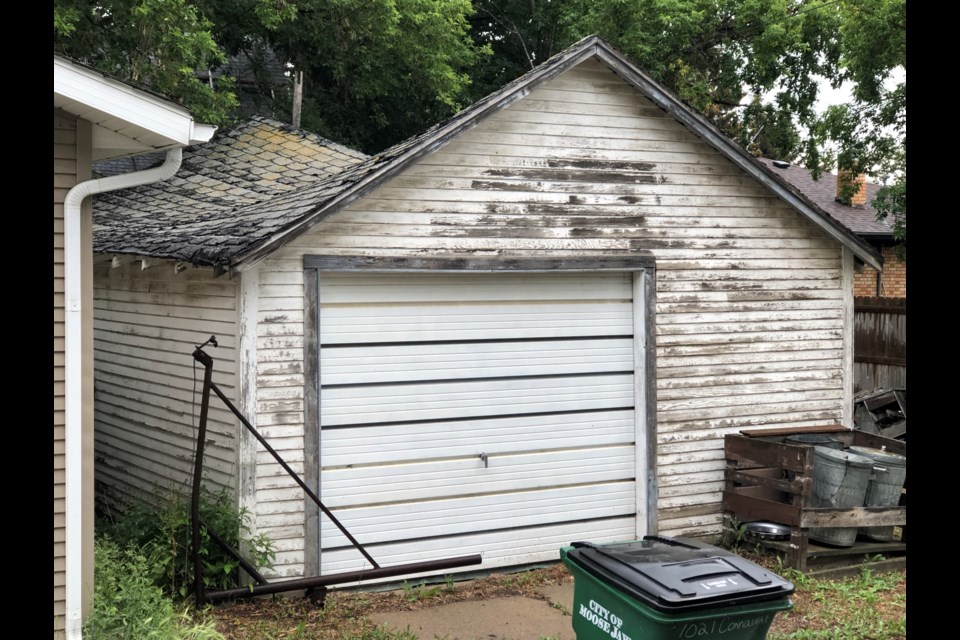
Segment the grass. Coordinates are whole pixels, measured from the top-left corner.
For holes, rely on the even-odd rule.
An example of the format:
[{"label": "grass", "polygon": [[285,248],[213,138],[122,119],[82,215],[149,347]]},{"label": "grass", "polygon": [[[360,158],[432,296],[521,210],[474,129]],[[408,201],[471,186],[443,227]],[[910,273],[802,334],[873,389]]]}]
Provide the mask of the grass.
[{"label": "grass", "polygon": [[768,640],[898,640],[906,637],[906,582],[905,571],[874,574],[865,563],[858,576],[832,580],[816,580],[790,569],[780,574],[793,582],[797,589],[793,599],[794,605],[792,609],[779,615],[771,629]]},{"label": "grass", "polygon": [[[419,639],[409,630],[391,631],[378,627],[367,617],[374,612],[415,610],[447,603],[513,596],[525,596],[544,600],[543,587],[571,582],[572,578],[562,564],[520,573],[496,574],[477,580],[455,583],[450,579],[433,585],[404,583],[398,590],[383,592],[330,591],[323,610],[305,600],[279,597],[274,599],[224,605],[211,611],[226,640],[437,640],[430,638]],[[864,564],[858,576],[842,579],[815,579],[744,552],[750,559],[762,564],[795,584],[792,609],[776,615],[767,640],[906,640],[906,571],[875,574]],[[571,613],[564,604],[547,602],[565,617]],[[537,640],[560,640],[544,636]]]}]

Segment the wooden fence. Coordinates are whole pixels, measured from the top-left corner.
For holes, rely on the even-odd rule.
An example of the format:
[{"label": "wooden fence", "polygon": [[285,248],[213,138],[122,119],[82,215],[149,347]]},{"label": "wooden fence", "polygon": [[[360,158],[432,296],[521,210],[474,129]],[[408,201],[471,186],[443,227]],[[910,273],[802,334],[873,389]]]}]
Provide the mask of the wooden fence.
[{"label": "wooden fence", "polygon": [[854,322],[854,392],[881,387],[892,388],[906,388],[906,298],[855,297]]}]

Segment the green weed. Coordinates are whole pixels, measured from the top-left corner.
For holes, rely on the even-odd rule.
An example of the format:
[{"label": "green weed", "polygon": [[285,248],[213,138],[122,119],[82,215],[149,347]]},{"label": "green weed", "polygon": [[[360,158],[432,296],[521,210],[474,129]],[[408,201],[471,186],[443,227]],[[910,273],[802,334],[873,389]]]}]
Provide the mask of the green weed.
[{"label": "green weed", "polygon": [[213,621],[198,620],[187,606],[179,607],[156,585],[151,575],[159,560],[157,547],[122,546],[107,538],[101,537],[95,541],[94,553],[95,571],[92,610],[84,627],[84,637],[90,640],[223,640]]},{"label": "green weed", "polygon": [[[150,548],[154,563],[151,567],[151,578],[171,595],[186,597],[190,591],[194,580],[190,498],[185,494],[170,495],[162,507],[142,502],[130,507],[120,515],[114,514],[101,531],[123,546]],[[201,519],[236,550],[245,549],[249,562],[259,568],[272,568],[275,552],[272,541],[264,535],[251,535],[250,516],[246,509],[237,509],[232,495],[225,490],[214,492],[203,490],[200,507]],[[240,585],[240,564],[214,542],[205,528],[201,527],[201,555],[203,562],[205,588],[213,590],[232,588]]]}]

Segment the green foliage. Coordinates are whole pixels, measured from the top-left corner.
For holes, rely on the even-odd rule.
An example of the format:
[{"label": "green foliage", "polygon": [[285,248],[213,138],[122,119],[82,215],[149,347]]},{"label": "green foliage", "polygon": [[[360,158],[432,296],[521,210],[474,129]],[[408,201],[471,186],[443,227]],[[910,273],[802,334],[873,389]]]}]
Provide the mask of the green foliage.
[{"label": "green foliage", "polygon": [[[147,549],[157,561],[151,565],[151,579],[170,594],[183,597],[191,591],[194,578],[191,544],[192,539],[190,497],[182,494],[176,494],[160,509],[142,502],[130,508],[107,526],[107,533],[121,544]],[[203,491],[200,508],[201,519],[234,549],[244,550],[251,564],[259,568],[270,568],[275,557],[273,543],[263,534],[251,535],[249,514],[246,509],[237,510],[234,499],[226,490],[217,492]],[[239,586],[240,572],[239,564],[211,539],[206,529],[201,527],[201,555],[204,566],[204,583],[207,589],[225,589]]]},{"label": "green foliage", "polygon": [[877,220],[885,220],[889,217],[893,232],[894,238],[897,242],[897,255],[900,260],[906,261],[906,200],[907,196],[906,187],[906,174],[904,173],[891,184],[880,188],[873,203],[878,212]]},{"label": "green foliage", "polygon": [[[469,0],[293,0],[283,3],[287,11],[294,7],[296,17],[272,22],[270,28],[250,10],[255,0],[203,0],[199,3],[206,15],[223,28],[217,32],[227,52],[243,51],[254,55],[268,47],[305,74],[301,126],[342,143],[373,153],[417,133],[462,108],[470,81],[469,70],[485,53],[485,47],[473,45],[468,33],[472,5]],[[292,100],[289,89],[271,87],[265,78],[260,82],[260,95],[272,95],[271,107],[278,117],[288,121]]]},{"label": "green foliage", "polygon": [[436,585],[429,588],[424,580],[416,585],[412,585],[404,580],[401,587],[408,602],[415,602],[428,599],[440,593],[442,585]]},{"label": "green foliage", "polygon": [[197,71],[216,68],[226,60],[214,38],[213,25],[199,14],[193,3],[187,0],[54,0],[54,51],[88,64],[115,77],[142,85],[181,102],[189,108],[197,122],[223,124],[229,122],[237,105],[234,78],[220,77],[213,86],[197,77]]},{"label": "green foliage", "polygon": [[188,607],[177,608],[169,597],[153,582],[152,575],[163,560],[157,547],[122,546],[108,538],[100,537],[95,541],[94,554],[95,570],[93,603],[91,612],[84,626],[84,637],[93,640],[223,640],[213,621],[196,619]]}]

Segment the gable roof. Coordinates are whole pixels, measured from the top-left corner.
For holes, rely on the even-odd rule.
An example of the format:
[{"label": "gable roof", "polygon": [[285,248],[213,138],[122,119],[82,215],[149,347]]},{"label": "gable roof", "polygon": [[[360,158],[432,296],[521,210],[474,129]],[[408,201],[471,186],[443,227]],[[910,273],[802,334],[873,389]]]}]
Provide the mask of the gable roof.
[{"label": "gable roof", "polygon": [[[100,252],[125,253],[182,260],[198,264],[221,264],[246,246],[247,234],[257,229],[253,220],[235,213],[323,180],[367,158],[365,154],[334,143],[319,136],[267,118],[255,117],[217,134],[212,142],[184,150],[181,170],[168,181],[98,195],[95,203],[94,226],[94,250]],[[97,172],[107,174],[117,171],[117,161],[110,161],[96,165]],[[270,227],[269,217],[258,222]],[[142,160],[147,165],[152,159],[149,155]]]},{"label": "gable roof", "polygon": [[833,218],[858,235],[864,238],[892,239],[893,234],[891,225],[876,220],[877,211],[871,204],[882,185],[866,182],[867,204],[860,206],[846,205],[836,200],[837,175],[833,174],[822,174],[819,180],[814,180],[810,171],[803,167],[792,164],[785,168],[775,167],[773,159],[762,158],[758,160],[774,173],[781,176]]},{"label": "gable roof", "polygon": [[[229,216],[208,216],[189,221],[182,217],[185,227],[157,229],[158,242],[124,244],[118,235],[110,242],[95,241],[95,251],[128,253],[185,260],[198,264],[226,266],[242,271],[295,238],[329,215],[357,199],[482,120],[527,95],[533,88],[591,58],[597,59],[750,175],[758,180],[870,265],[880,270],[883,259],[876,250],[834,219],[787,181],[750,155],[697,112],[641,71],[598,36],[589,36],[452,117],[407,140],[308,187],[232,211]],[[189,238],[196,250],[186,256],[179,248]]]}]

